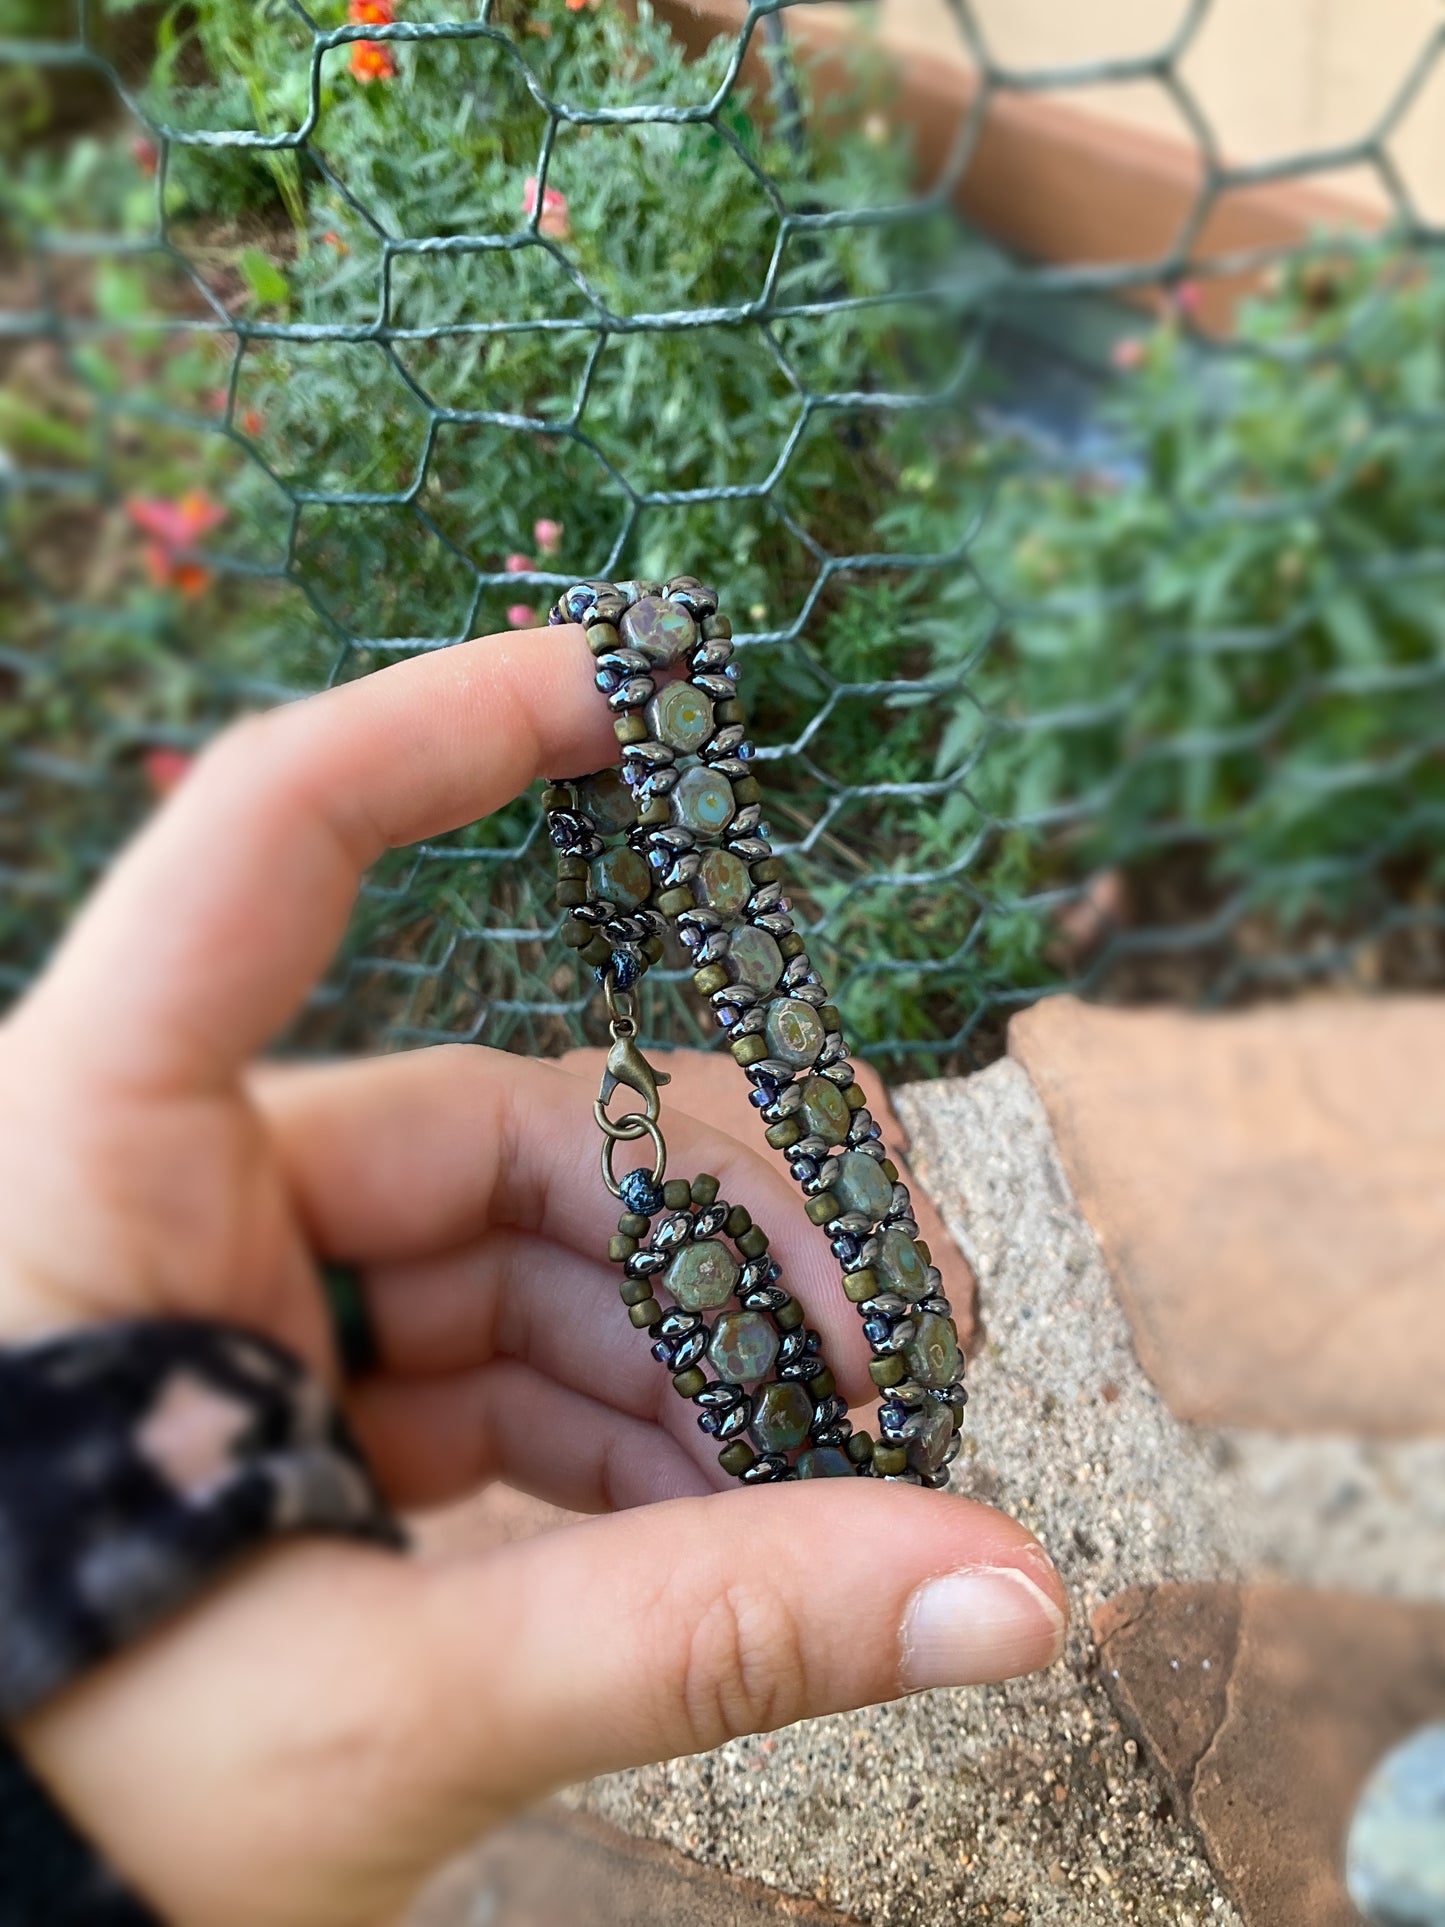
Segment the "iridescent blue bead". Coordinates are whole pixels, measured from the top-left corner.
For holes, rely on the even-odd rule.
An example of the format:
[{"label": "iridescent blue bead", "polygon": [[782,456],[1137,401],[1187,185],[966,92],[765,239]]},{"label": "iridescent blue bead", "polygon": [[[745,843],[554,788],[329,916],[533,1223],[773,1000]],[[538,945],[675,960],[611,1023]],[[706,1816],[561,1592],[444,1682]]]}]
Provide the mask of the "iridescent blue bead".
[{"label": "iridescent blue bead", "polygon": [[588,583],[575,585],[568,589],[562,599],[562,605],[565,617],[568,621],[577,622],[595,605],[598,597],[598,591],[595,585]]}]

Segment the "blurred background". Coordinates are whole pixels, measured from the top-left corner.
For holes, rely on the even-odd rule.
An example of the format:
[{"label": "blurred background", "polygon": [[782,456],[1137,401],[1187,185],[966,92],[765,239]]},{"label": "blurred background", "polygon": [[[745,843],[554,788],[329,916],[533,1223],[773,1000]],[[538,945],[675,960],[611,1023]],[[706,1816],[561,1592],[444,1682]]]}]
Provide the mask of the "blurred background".
[{"label": "blurred background", "polygon": [[[1348,1927],[1360,1919],[1445,1927],[1445,1289],[1445,618],[1445,29],[1436,0],[655,0],[0,0],[0,989],[20,992],[111,853],[227,718],[489,630],[532,625],[574,579],[695,573],[724,587],[794,909],[859,1048],[888,1080],[969,1352],[973,1420],[955,1483],[1018,1514],[1050,1545],[1076,1602],[1068,1659],[1044,1679],[864,1711],[585,1788],[454,1869],[416,1918],[430,1926],[869,1927]],[[293,1044],[326,1050],[467,1039],[550,1056],[598,1039],[598,999],[561,940],[537,798],[381,865]],[[558,1525],[552,1509],[498,1490],[432,1533],[469,1547]],[[680,956],[642,986],[650,1042],[706,1044]]]},{"label": "blurred background", "polygon": [[[1007,1015],[1045,990],[1229,1005],[1307,985],[1431,986],[1441,979],[1442,616],[1445,289],[1433,222],[1445,216],[1445,72],[1432,0],[1338,2],[891,0],[880,9],[738,4],[302,0],[0,0],[0,624],[8,814],[0,956],[19,988],[116,841],[225,716],[540,612],[569,579],[693,570],[727,587],[795,898],[856,1036],[895,1074],[966,1068],[996,1055]],[[381,871],[305,1034],[321,1044],[459,1037],[552,1052],[587,1035],[586,995],[561,944],[532,802]],[[704,1041],[677,980],[650,985],[653,1038]]]}]

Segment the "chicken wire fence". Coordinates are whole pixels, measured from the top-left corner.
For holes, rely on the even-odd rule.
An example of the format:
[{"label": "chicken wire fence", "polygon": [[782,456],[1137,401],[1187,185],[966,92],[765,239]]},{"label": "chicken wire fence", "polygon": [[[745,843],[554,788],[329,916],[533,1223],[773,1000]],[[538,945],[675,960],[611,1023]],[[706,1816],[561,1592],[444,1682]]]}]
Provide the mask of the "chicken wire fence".
[{"label": "chicken wire fence", "polygon": [[[1439,850],[1445,734],[1445,296],[1428,215],[1400,158],[1402,133],[1429,104],[1443,37],[1432,27],[1367,129],[1345,146],[1247,166],[1229,162],[1188,63],[1217,6],[1192,0],[1149,52],[1041,71],[1008,66],[983,6],[950,0],[957,117],[929,153],[897,65],[862,33],[815,60],[805,6],[756,0],[711,38],[637,5],[441,0],[195,0],[170,8],[0,0],[0,675],[6,679],[3,970],[20,990],[113,848],[226,717],[485,630],[525,624],[570,580],[692,572],[720,583],[733,614],[764,791],[800,921],[857,1038],[893,1069],[959,1066],[989,1055],[1011,1010],[1047,991],[1226,1003],[1305,983],[1438,984],[1445,955]],[[300,1033],[325,1045],[465,1038],[548,1052],[588,1036],[597,998],[562,945],[535,798],[481,825],[394,856],[370,879],[345,949]],[[997,113],[1102,86],[1151,89],[1190,141],[1194,182],[1173,233],[1111,259],[1029,259],[961,212]],[[1350,170],[1368,175],[1373,213],[1225,253],[1205,242],[1231,196]],[[703,1042],[677,960],[644,986],[644,1024],[654,1041]]]}]

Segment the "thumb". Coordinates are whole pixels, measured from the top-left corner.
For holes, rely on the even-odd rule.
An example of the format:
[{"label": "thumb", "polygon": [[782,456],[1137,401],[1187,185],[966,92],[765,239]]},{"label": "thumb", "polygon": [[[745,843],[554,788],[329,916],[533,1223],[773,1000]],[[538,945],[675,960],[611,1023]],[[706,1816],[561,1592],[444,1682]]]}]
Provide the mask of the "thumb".
[{"label": "thumb", "polygon": [[1068,1611],[1061,1583],[1042,1548],[1021,1526],[985,1506],[904,1487],[839,1480],[681,1500],[586,1522],[435,1573],[428,1628],[444,1706],[435,1729],[454,1787],[488,1811],[592,1775],[714,1747],[731,1738],[927,1688],[1001,1680],[1046,1667],[1061,1653]]}]

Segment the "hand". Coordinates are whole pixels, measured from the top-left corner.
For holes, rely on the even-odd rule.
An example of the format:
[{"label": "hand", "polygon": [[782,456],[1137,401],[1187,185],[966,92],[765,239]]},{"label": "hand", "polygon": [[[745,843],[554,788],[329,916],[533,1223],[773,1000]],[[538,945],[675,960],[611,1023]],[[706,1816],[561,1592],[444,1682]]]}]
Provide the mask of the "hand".
[{"label": "hand", "polygon": [[[292,1542],[258,1554],[171,1623],[43,1708],[19,1736],[35,1768],[110,1858],[167,1918],[198,1927],[345,1927],[391,1919],[433,1863],[505,1814],[556,1785],[926,1686],[999,1678],[1048,1664],[1061,1646],[1065,1607],[1053,1568],[1026,1531],[987,1508],[916,1489],[845,1480],[723,1492],[714,1449],[622,1315],[605,1249],[616,1211],[597,1180],[591,1086],[553,1066],[464,1046],[321,1068],[258,1069],[252,1061],[291,1016],[339,942],[363,871],[382,853],[477,819],[541,774],[581,774],[616,753],[580,630],[565,628],[489,639],[415,660],[237,727],[219,740],[110,875],[52,966],[0,1035],[0,1342],[94,1319],[167,1312],[216,1317],[266,1330],[338,1383],[317,1256],[363,1266],[383,1367],[346,1401],[382,1484],[401,1508],[440,1502],[499,1475],[564,1506],[610,1514],[492,1553],[428,1563],[342,1543]],[[869,1396],[863,1341],[827,1253],[774,1160],[668,1105],[672,1171],[710,1172],[763,1223],[850,1399]]]}]

